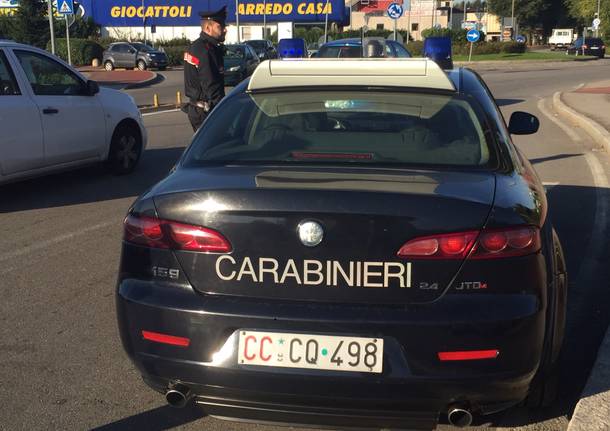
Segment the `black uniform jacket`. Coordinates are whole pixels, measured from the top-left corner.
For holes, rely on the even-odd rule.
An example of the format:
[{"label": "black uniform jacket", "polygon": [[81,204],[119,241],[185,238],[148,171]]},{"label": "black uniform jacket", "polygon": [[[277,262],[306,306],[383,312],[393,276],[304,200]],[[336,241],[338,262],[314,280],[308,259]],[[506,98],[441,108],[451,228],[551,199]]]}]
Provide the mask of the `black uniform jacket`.
[{"label": "black uniform jacket", "polygon": [[224,76],[223,55],[224,49],[217,40],[202,32],[199,37],[188,49],[184,55],[184,67],[185,93],[188,98],[194,103],[198,101],[209,102],[213,108],[224,96]]}]

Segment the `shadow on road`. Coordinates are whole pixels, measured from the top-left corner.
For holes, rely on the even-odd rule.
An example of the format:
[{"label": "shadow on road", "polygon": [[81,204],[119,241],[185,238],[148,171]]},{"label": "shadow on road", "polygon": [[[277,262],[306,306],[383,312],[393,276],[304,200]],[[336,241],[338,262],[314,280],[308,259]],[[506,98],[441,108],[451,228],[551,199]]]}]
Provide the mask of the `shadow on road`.
[{"label": "shadow on road", "polygon": [[99,427],[93,428],[93,431],[112,431],[135,430],[160,431],[166,430],[198,420],[205,416],[203,410],[195,405],[191,405],[182,409],[178,409],[168,406],[164,406],[116,421]]},{"label": "shadow on road", "polygon": [[533,164],[537,164],[544,163],[544,162],[557,160],[574,157],[579,157],[584,155],[582,154],[556,154],[556,155],[545,157],[530,159],[529,161]]},{"label": "shadow on road", "polygon": [[496,102],[499,107],[512,105],[521,103],[525,101],[524,99],[496,99]]},{"label": "shadow on road", "polygon": [[150,149],[145,151],[139,165],[133,173],[125,176],[112,176],[100,164],[64,173],[46,176],[16,183],[0,186],[0,214],[4,213],[44,208],[49,208],[111,200],[129,197],[137,197],[165,177],[182,154],[184,147]]}]

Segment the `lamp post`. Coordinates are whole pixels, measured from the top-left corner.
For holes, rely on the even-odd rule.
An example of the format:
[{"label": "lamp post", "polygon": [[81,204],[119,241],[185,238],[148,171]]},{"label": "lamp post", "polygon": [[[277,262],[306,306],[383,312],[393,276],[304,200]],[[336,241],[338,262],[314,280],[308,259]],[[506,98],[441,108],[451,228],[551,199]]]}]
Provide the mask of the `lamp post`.
[{"label": "lamp post", "polygon": [[235,12],[236,16],[237,38],[237,42],[238,44],[241,43],[240,38],[241,38],[240,34],[239,17],[239,0],[235,0],[235,4],[236,10]]},{"label": "lamp post", "polygon": [[328,8],[329,0],[326,0],[325,11],[325,27],[324,40],[326,44],[328,41]]}]

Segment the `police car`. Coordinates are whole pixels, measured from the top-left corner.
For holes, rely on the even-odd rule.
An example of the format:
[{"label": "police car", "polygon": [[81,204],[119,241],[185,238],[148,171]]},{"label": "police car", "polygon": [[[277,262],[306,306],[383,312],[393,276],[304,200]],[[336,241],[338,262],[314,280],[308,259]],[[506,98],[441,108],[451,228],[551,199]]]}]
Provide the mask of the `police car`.
[{"label": "police car", "polygon": [[552,394],[554,370],[564,331],[567,275],[560,243],[550,223],[544,189],[529,162],[511,142],[511,134],[536,133],[539,121],[529,113],[515,112],[507,128],[490,92],[477,74],[465,68],[445,72],[427,58],[266,61],[214,109],[170,175],[137,200],[127,214],[117,293],[118,322],[124,347],[148,384],[175,406],[198,402],[209,415],[240,420],[342,428],[433,428],[441,417],[458,426],[467,426],[475,415],[497,412],[526,400],[535,406],[549,400]]}]

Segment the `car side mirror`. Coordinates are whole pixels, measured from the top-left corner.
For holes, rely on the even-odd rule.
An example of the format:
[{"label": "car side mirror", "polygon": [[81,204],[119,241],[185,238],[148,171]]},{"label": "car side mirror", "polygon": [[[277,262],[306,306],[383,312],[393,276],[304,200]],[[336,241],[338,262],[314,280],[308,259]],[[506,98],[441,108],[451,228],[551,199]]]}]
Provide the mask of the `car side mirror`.
[{"label": "car side mirror", "polygon": [[86,84],[87,91],[87,95],[92,96],[93,96],[98,93],[99,93],[100,89],[98,84],[97,82],[92,80],[88,80]]},{"label": "car side mirror", "polygon": [[537,132],[539,128],[539,121],[537,117],[531,114],[525,112],[517,111],[511,115],[509,123],[508,130],[510,134],[519,135],[524,135],[533,134]]}]

